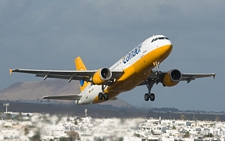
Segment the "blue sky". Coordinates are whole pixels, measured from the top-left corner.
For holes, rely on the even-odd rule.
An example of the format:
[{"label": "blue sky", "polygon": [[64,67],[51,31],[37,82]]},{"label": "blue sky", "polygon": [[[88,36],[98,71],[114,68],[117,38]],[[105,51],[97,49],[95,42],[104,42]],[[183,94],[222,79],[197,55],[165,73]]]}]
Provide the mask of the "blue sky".
[{"label": "blue sky", "polygon": [[38,81],[42,81],[42,78],[37,78],[33,75],[19,74],[15,73],[10,76],[8,70],[10,68],[54,69],[75,69],[73,59],[78,56],[81,56],[88,69],[97,69],[101,67],[109,67],[133,48],[150,36],[154,34],[162,34],[168,36],[172,42],[174,47],[171,54],[160,66],[160,70],[165,71],[175,68],[187,73],[215,72],[217,75],[215,80],[211,78],[201,79],[193,81],[189,84],[182,82],[175,87],[165,88],[160,84],[155,86],[152,90],[156,95],[156,102],[145,102],[143,97],[147,90],[146,86],[138,87],[131,91],[122,94],[118,97],[138,107],[174,107],[183,110],[187,109],[194,110],[221,111],[225,111],[225,100],[224,69],[225,51],[224,47],[225,21],[224,10],[225,1],[221,0],[213,1],[209,0],[189,1],[167,0],[157,1],[144,0],[140,1],[126,0],[110,0],[106,1],[100,0],[95,1],[91,0],[85,1],[46,1],[42,0],[38,1],[21,0],[16,2],[11,0],[2,0],[0,3],[0,57],[1,55],[0,63],[1,67],[0,72],[0,90],[16,82]]}]

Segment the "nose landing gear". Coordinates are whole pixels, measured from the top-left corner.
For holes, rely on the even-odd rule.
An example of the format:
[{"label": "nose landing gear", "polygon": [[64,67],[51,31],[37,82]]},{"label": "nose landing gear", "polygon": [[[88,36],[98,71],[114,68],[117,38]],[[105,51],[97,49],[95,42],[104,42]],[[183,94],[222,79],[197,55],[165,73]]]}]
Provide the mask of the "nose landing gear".
[{"label": "nose landing gear", "polygon": [[156,69],[155,74],[156,77],[151,79],[146,79],[145,83],[148,89],[148,94],[147,92],[144,96],[144,100],[147,101],[149,101],[149,99],[152,101],[156,100],[155,99],[155,94],[150,92],[152,91],[151,90],[153,86],[155,83],[158,84],[158,80],[160,77],[162,73],[161,72],[160,70],[159,72],[159,68],[160,62],[156,61],[154,61],[153,64],[154,65]]},{"label": "nose landing gear", "polygon": [[146,93],[144,96],[145,101],[149,101],[149,99],[152,101],[156,100],[155,99],[155,94],[151,93]]},{"label": "nose landing gear", "polygon": [[144,96],[144,100],[147,101],[149,101],[149,99],[152,101],[156,100],[155,99],[155,94],[153,93],[151,93],[151,89],[153,86],[155,82],[155,79],[147,79],[146,81],[146,85],[148,89],[148,94],[147,92]]}]

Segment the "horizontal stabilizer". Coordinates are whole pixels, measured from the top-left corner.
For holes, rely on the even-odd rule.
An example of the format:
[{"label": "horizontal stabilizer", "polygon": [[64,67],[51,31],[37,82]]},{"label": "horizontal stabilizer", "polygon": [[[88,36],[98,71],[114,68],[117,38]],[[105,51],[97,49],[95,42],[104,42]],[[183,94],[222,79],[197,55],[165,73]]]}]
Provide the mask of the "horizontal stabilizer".
[{"label": "horizontal stabilizer", "polygon": [[83,96],[80,94],[68,94],[64,95],[52,96],[44,96],[43,99],[50,99],[65,100],[81,100],[79,99]]}]

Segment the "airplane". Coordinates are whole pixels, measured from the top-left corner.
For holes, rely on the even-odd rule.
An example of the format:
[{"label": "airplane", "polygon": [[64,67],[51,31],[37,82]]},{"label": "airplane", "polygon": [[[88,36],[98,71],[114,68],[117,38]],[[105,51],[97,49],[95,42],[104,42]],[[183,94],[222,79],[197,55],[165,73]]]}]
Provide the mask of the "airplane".
[{"label": "airplane", "polygon": [[163,35],[154,35],[145,40],[140,44],[133,49],[113,65],[108,68],[100,68],[97,70],[88,70],[79,56],[74,60],[76,70],[46,70],[24,69],[9,69],[10,73],[15,72],[34,74],[38,77],[42,77],[44,81],[48,78],[67,79],[69,83],[73,80],[80,80],[80,94],[70,94],[54,96],[44,96],[43,99],[71,100],[74,100],[76,104],[91,104],[100,103],[109,100],[113,100],[117,99],[116,96],[123,92],[131,90],[137,86],[147,85],[148,92],[144,94],[144,101],[155,101],[155,94],[150,92],[154,84],[162,83],[163,86],[167,87],[171,87],[177,85],[181,81],[186,81],[188,83],[197,78],[210,77],[215,78],[216,73],[200,73],[196,74],[192,73],[182,73],[177,69],[172,69],[168,71],[160,71],[159,68],[160,63],[164,61],[170,54],[172,50],[173,46],[169,38]]}]

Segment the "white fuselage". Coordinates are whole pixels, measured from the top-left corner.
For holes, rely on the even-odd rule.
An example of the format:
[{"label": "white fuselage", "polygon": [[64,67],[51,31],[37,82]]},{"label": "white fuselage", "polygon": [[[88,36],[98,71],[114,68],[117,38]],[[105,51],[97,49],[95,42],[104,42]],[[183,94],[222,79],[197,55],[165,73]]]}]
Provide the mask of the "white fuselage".
[{"label": "white fuselage", "polygon": [[[130,90],[137,86],[140,82],[144,81],[148,76],[153,68],[155,67],[154,62],[158,62],[161,63],[170,53],[172,49],[172,44],[170,40],[166,37],[162,35],[158,35],[150,37],[143,42],[133,49],[113,65],[108,69],[113,70],[123,70],[124,72],[123,76],[117,80],[116,80],[112,86],[107,86],[104,90],[105,93],[106,91],[109,95],[109,99],[111,99],[118,95],[119,93]],[[102,102],[104,101],[99,101],[97,97],[98,97],[99,92],[102,92],[102,86],[100,85],[94,85],[90,83],[85,89],[81,92],[82,96],[80,100],[76,101],[77,104],[89,104]]]}]

